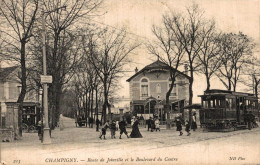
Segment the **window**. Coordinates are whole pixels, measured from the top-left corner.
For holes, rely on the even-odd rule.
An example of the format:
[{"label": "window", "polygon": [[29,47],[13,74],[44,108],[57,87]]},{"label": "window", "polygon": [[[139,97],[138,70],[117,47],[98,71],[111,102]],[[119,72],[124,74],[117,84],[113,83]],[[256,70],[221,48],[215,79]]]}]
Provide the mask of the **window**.
[{"label": "window", "polygon": [[162,85],[158,84],[156,86],[156,93],[161,93],[161,86]]},{"label": "window", "polygon": [[144,77],[141,81],[141,96],[144,97],[148,97],[148,80],[145,78]]}]

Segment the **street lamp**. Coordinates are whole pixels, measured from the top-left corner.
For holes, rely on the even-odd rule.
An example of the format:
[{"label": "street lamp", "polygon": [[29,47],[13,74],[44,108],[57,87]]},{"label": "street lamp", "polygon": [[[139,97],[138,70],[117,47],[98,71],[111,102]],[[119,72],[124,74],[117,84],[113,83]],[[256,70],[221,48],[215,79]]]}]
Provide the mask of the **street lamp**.
[{"label": "street lamp", "polygon": [[[51,141],[49,131],[50,131],[48,119],[48,94],[47,83],[51,83],[49,82],[42,82],[43,84],[43,102],[45,122],[43,134],[43,144],[51,144]],[[46,57],[46,38],[45,40],[46,34],[46,17],[47,15],[60,9],[66,8],[66,6],[62,6],[62,7],[57,8],[51,11],[46,12],[45,13],[43,8],[42,13],[42,25],[43,31],[42,35],[43,49],[43,76],[47,76],[47,72]]]}]

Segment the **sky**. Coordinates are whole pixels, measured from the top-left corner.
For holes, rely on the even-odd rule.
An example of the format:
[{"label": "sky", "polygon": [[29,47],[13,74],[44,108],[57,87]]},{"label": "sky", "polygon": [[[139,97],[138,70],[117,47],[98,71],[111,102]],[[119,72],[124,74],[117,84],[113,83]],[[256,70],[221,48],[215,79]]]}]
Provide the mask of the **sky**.
[{"label": "sky", "polygon": [[[148,41],[152,41],[152,35],[151,28],[153,24],[160,26],[162,15],[172,10],[172,11],[183,12],[187,6],[190,6],[194,2],[198,4],[205,12],[205,17],[215,19],[217,26],[221,31],[238,33],[236,32],[241,31],[254,39],[258,43],[255,51],[255,55],[260,57],[260,0],[182,0],[104,0],[104,4],[100,10],[104,13],[102,16],[96,17],[94,21],[101,26],[107,26],[107,27],[120,29],[122,27],[126,28],[127,31],[130,38],[139,42],[144,43]],[[144,45],[142,45],[131,54],[130,57],[134,63],[128,64],[125,68],[127,71],[123,77],[119,81],[121,88],[115,92],[120,96],[129,97],[129,84],[125,81],[134,74],[134,70],[136,67],[140,70],[147,65],[155,61],[157,58],[148,53]],[[195,79],[193,88],[194,94],[194,102],[197,103],[201,101],[196,95],[201,95],[206,88],[206,81],[203,75],[195,75]],[[219,80],[219,79],[215,77],[211,79],[211,88],[226,89]],[[243,85],[237,91],[243,91]],[[183,72],[183,67],[179,69]]]},{"label": "sky", "polygon": [[[152,40],[151,28],[153,24],[159,25],[163,14],[173,10],[179,12],[183,12],[187,6],[191,5],[193,1],[187,0],[105,0],[104,9],[106,14],[98,18],[98,22],[103,23],[100,25],[118,28],[125,27],[130,37],[141,42]],[[228,32],[232,32],[236,33],[240,31],[254,39],[258,44],[260,39],[260,0],[197,0],[195,1],[205,12],[205,17],[215,19],[217,26],[221,31]],[[129,97],[129,85],[126,81],[129,77],[133,75],[135,67],[140,69],[157,59],[151,55],[146,51],[145,46],[140,46],[134,53],[130,55],[134,63],[127,66],[127,70],[132,72],[126,72],[125,76],[120,81],[122,88],[117,91],[118,95],[126,97]],[[206,82],[203,75],[195,75],[195,80],[193,88],[194,94],[194,102],[199,103],[201,99],[196,96],[204,93],[203,92],[206,88]],[[221,82],[215,76],[211,81],[212,90],[213,88],[225,89]],[[238,91],[243,91],[244,86],[240,86]],[[259,48],[257,53],[256,51],[255,55],[259,56]],[[183,68],[179,69],[183,71]]]}]

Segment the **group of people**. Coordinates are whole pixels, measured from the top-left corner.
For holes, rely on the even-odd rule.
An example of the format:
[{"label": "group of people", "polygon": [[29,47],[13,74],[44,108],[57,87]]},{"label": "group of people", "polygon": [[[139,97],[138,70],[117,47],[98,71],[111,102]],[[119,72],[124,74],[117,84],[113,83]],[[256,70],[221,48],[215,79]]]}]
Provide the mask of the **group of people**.
[{"label": "group of people", "polygon": [[160,122],[158,117],[154,118],[150,117],[147,121],[148,129],[147,131],[151,131],[152,132],[155,130],[157,133],[157,130],[160,131]]},{"label": "group of people", "polygon": [[[118,124],[119,126],[120,134],[119,139],[121,139],[122,138],[122,134],[124,134],[128,137],[126,138],[141,138],[143,137],[140,132],[139,129],[138,125],[139,125],[140,118],[138,117],[133,116],[131,122],[132,130],[130,136],[128,136],[128,132],[126,130],[127,123],[124,117]],[[187,132],[187,136],[189,136],[191,135],[190,131],[190,127],[194,132],[197,128],[196,119],[196,113],[194,113],[193,112],[191,126],[189,120],[187,120],[183,121],[183,117],[182,119],[181,115],[177,115],[175,119],[177,130],[178,132],[179,130],[180,134],[179,136],[182,136],[183,134],[182,129],[182,125],[185,125],[185,131]],[[106,139],[106,132],[109,127],[111,134],[111,139],[115,139],[116,138],[115,136],[117,129],[117,125],[115,120],[114,120],[110,123],[109,124],[109,120],[107,120],[101,129],[99,138],[102,139]],[[160,122],[158,117],[156,117],[154,118],[150,117],[146,124],[148,125],[148,131],[149,131],[153,132],[154,130],[157,131],[157,130],[160,131]]]},{"label": "group of people", "polygon": [[[138,128],[139,122],[139,118],[137,117],[133,117],[132,130],[130,136],[128,136],[128,132],[126,130],[127,123],[124,117],[118,124],[119,130],[120,130],[120,134],[119,139],[122,139],[122,135],[124,134],[128,137],[127,138],[131,137],[132,138],[142,138],[142,136],[139,130],[139,126]],[[110,124],[108,119],[103,126],[102,126],[99,138],[102,139],[103,136],[103,139],[106,139],[106,132],[109,127],[111,134],[111,139],[115,139],[116,130],[117,130],[116,122],[114,119]]]},{"label": "group of people", "polygon": [[178,136],[182,136],[183,135],[182,128],[183,123],[185,126],[185,131],[187,132],[187,136],[190,136],[191,135],[190,131],[190,127],[193,131],[196,131],[197,127],[196,120],[196,113],[194,112],[192,116],[192,121],[190,124],[189,120],[187,120],[183,121],[182,117],[179,115],[176,116],[175,120],[177,129],[175,130],[180,132],[180,135]]}]

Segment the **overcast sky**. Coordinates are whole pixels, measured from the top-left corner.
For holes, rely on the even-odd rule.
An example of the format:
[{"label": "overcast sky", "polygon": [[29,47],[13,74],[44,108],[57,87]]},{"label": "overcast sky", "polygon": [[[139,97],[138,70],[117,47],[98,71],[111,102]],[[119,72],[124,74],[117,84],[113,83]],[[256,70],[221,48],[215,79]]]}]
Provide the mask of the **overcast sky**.
[{"label": "overcast sky", "polygon": [[[186,6],[191,5],[192,1],[188,0],[105,0],[104,8],[107,12],[105,15],[98,19],[99,22],[103,22],[104,24],[119,28],[123,26],[127,28],[130,36],[137,39],[142,42],[151,39],[151,28],[152,24],[160,24],[162,15],[170,10],[175,10],[179,12],[183,12]],[[214,18],[219,29],[226,32],[236,32],[241,31],[251,37],[258,42],[260,37],[260,30],[259,26],[260,22],[260,0],[198,0],[194,2],[199,4],[201,8],[205,10],[205,16],[209,18]],[[133,71],[136,66],[140,69],[157,59],[148,54],[143,45],[131,55],[131,57],[135,63],[128,66],[129,70]],[[193,89],[194,91],[194,102],[201,102],[197,95],[202,94],[206,87],[205,78],[200,75],[196,75]],[[118,91],[119,95],[129,97],[129,85],[125,80],[135,73],[134,72],[130,72],[120,81],[123,87],[122,89]],[[219,82],[218,78],[213,78],[211,81],[212,88],[216,88],[225,89],[223,85]],[[242,91],[243,86],[238,90]]]}]

